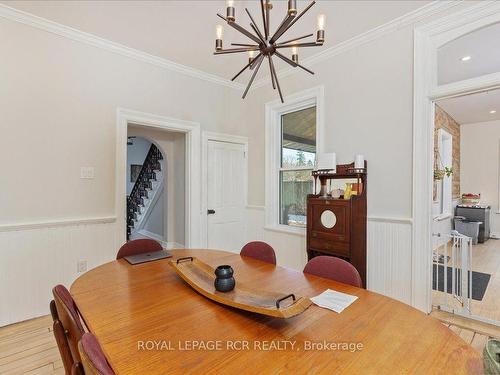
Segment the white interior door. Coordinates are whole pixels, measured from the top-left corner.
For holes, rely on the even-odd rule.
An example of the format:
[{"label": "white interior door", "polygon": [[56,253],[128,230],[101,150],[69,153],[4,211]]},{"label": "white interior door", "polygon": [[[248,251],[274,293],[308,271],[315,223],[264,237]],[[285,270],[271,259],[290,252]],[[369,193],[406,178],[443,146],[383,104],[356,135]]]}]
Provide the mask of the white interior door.
[{"label": "white interior door", "polygon": [[208,183],[207,212],[207,243],[209,248],[235,252],[239,252],[244,244],[245,234],[244,211],[245,207],[246,181],[246,163],[245,146],[241,144],[213,141],[208,141],[208,161],[207,179]]}]

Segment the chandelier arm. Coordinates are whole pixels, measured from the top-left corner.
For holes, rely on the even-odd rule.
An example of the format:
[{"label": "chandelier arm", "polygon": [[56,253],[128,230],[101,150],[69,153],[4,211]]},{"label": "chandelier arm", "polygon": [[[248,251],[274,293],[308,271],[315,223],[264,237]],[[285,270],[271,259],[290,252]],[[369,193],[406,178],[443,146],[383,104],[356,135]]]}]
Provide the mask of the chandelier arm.
[{"label": "chandelier arm", "polygon": [[238,48],[228,49],[216,51],[215,50],[214,55],[228,54],[233,53],[239,53],[253,51],[257,51],[259,50],[258,47],[253,47],[251,48]]},{"label": "chandelier arm", "polygon": [[247,8],[245,8],[245,10],[249,17],[251,21],[251,25],[254,30],[259,37],[264,44],[266,40],[267,39],[265,39],[257,25],[257,24],[251,14]]},{"label": "chandelier arm", "polygon": [[271,58],[270,57],[271,72],[271,73],[274,77],[274,79],[276,83],[281,101],[283,103],[284,103],[283,96],[281,90],[276,72],[274,65],[274,64]]},{"label": "chandelier arm", "polygon": [[279,35],[274,38],[273,36],[273,42],[277,41],[281,35],[282,35],[289,29],[306,13],[316,2],[314,1],[312,1],[302,12],[295,17],[294,18]]},{"label": "chandelier arm", "polygon": [[294,67],[298,67],[313,75],[315,74],[314,72],[306,68],[298,63],[296,63],[285,56],[276,51],[275,50],[275,54],[280,58]]},{"label": "chandelier arm", "polygon": [[270,71],[271,78],[272,82],[272,85],[273,89],[276,89],[274,76],[273,72],[272,61],[272,56],[270,55],[268,55],[268,60]]},{"label": "chandelier arm", "polygon": [[253,73],[249,82],[242,97],[244,99],[246,96],[248,92],[249,88],[250,88],[261,65],[263,59],[263,55],[261,55]]},{"label": "chandelier arm", "polygon": [[255,32],[258,36],[261,41],[261,43],[265,45],[266,41],[265,41],[264,37],[255,25],[254,23],[250,23],[250,25]]},{"label": "chandelier arm", "polygon": [[266,40],[269,38],[270,30],[270,6],[269,1],[271,0],[265,0],[266,4],[265,20],[266,20],[267,35]]},{"label": "chandelier arm", "polygon": [[261,42],[259,38],[241,26],[234,21],[230,22],[228,22],[228,25],[234,28],[246,36],[251,39],[258,44],[262,43]]},{"label": "chandelier arm", "polygon": [[[233,81],[240,75],[249,67],[250,67],[255,59],[254,59],[251,61],[242,68],[231,80],[232,81]],[[260,58],[261,54],[262,53],[259,53],[256,58]]]},{"label": "chandelier arm", "polygon": [[282,48],[301,47],[318,47],[323,45],[323,43],[311,42],[309,42],[307,43],[288,44],[284,45],[283,44],[275,45],[276,50],[277,49]]},{"label": "chandelier arm", "polygon": [[[264,6],[264,1],[266,0],[260,0],[261,10],[263,23],[264,29],[265,39],[267,40],[269,35],[268,24],[267,20],[268,12],[265,11]],[[267,5],[266,8],[267,10]]]},{"label": "chandelier arm", "polygon": [[288,26],[292,21],[294,17],[293,15],[288,15],[287,13],[287,15],[282,23],[275,32],[271,38],[269,42],[271,43],[269,44],[274,44],[277,40],[288,27]]},{"label": "chandelier arm", "polygon": [[310,33],[312,34],[310,34],[295,38],[279,43],[276,44],[276,46],[284,45],[285,44],[299,40],[309,37],[313,36],[314,34]]},{"label": "chandelier arm", "polygon": [[217,16],[224,20],[224,21],[228,22],[226,17],[222,16],[221,14],[217,13]]},{"label": "chandelier arm", "polygon": [[235,46],[250,47],[259,48],[259,46],[254,44],[250,44],[238,43],[231,43],[231,45]]}]

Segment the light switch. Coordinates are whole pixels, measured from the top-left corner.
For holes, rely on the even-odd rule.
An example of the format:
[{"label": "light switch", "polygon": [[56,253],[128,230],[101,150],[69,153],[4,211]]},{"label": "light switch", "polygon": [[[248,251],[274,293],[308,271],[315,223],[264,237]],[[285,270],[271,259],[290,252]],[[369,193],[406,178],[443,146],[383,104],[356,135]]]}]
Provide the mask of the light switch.
[{"label": "light switch", "polygon": [[81,179],[93,179],[94,177],[94,168],[92,167],[81,167],[80,176]]}]

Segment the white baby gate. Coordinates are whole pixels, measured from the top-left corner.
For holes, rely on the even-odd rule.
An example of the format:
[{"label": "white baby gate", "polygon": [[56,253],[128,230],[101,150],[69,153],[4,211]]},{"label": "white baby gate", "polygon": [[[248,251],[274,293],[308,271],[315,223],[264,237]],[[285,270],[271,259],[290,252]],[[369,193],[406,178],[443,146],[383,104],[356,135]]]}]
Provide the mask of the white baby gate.
[{"label": "white baby gate", "polygon": [[465,236],[453,230],[450,234],[438,234],[441,240],[442,245],[438,246],[433,252],[432,286],[433,288],[433,306],[441,310],[463,316],[472,317],[471,305],[472,291],[472,238]]}]

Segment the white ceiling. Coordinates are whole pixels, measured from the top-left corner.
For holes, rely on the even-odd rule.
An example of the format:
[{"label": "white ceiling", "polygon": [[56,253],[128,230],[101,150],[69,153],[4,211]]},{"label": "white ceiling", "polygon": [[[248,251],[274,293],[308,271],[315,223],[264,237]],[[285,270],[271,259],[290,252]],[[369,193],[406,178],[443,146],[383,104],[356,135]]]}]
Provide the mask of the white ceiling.
[{"label": "white ceiling", "polygon": [[[500,71],[500,22],[473,32],[452,41],[441,47],[438,51],[438,84],[445,84]],[[461,61],[461,57],[469,56],[472,58],[467,61]]]},{"label": "white ceiling", "polygon": [[[36,15],[157,56],[225,78],[230,78],[247,63],[247,55],[235,54],[220,56],[213,56],[215,37],[215,25],[225,23],[216,16],[216,12],[225,13],[225,1],[81,1],[12,1],[0,0],[4,4]],[[287,39],[316,31],[316,16],[321,13],[326,14],[326,42],[324,47],[305,48],[299,52],[301,59],[346,40],[412,11],[425,5],[430,1],[334,1],[318,0],[315,6],[282,37]],[[257,0],[236,1],[236,20],[244,27],[249,27],[248,18],[244,11],[244,6],[248,7],[255,19],[260,16],[260,6]],[[287,1],[273,0],[274,8],[271,13],[271,30],[274,30],[285,14]],[[225,25],[224,30],[224,47],[229,47],[230,42],[249,42],[246,38]],[[309,1],[298,0],[299,11],[307,5]],[[286,63],[278,61],[278,70]],[[247,81],[243,74],[239,80]],[[267,74],[260,71],[259,76]]]},{"label": "white ceiling", "polygon": [[[437,102],[437,104],[460,124],[476,123],[481,122],[497,120],[500,120],[500,89],[489,91],[453,98],[445,99]],[[490,110],[496,110],[496,114],[490,114]]]}]

